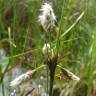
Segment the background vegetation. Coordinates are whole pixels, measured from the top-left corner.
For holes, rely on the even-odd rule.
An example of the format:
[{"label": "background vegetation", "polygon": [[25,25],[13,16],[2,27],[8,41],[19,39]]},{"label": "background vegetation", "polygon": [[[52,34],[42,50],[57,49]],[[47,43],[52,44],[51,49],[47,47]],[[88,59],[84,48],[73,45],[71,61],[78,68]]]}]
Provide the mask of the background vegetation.
[{"label": "background vegetation", "polygon": [[[78,76],[81,78],[80,82],[78,83],[68,80],[55,78],[54,86],[55,84],[58,88],[54,91],[59,92],[57,91],[61,92],[61,96],[96,96],[96,90],[95,86],[96,82],[95,58],[96,40],[96,5],[96,0],[54,0],[50,0],[53,4],[54,11],[56,15],[58,23],[59,25],[62,12],[64,14],[63,15],[61,27],[61,32],[59,33],[63,34],[75,21],[84,10],[85,13],[82,19],[78,22],[74,28],[73,28],[66,34],[61,42],[60,49],[60,54],[65,57],[58,63],[62,66],[70,70]],[[8,59],[8,63],[3,65],[3,68],[1,63],[0,65],[0,75],[1,79],[0,86],[2,91],[0,96],[9,96],[8,95],[9,94],[10,96],[11,89],[9,86],[9,82],[7,85],[8,87],[8,93],[7,95],[6,95],[5,89],[6,91],[6,82],[4,82],[4,81],[7,75],[8,77],[8,82],[12,80],[13,76],[12,72],[13,72],[14,68],[24,68],[27,70],[29,70],[33,68],[36,68],[41,65],[44,61],[44,59],[42,53],[42,47],[44,43],[43,39],[42,38],[42,34],[43,34],[38,23],[38,19],[39,11],[40,7],[44,1],[45,0],[0,0],[0,50],[3,48],[6,53]],[[40,71],[40,73],[38,72],[35,76],[34,78],[38,78],[37,83],[42,73],[42,76],[44,72]],[[56,74],[58,74],[59,69],[57,67]],[[62,7],[64,7],[63,12],[61,11]],[[0,58],[1,62],[2,55]],[[55,44],[53,41],[53,45]]]}]

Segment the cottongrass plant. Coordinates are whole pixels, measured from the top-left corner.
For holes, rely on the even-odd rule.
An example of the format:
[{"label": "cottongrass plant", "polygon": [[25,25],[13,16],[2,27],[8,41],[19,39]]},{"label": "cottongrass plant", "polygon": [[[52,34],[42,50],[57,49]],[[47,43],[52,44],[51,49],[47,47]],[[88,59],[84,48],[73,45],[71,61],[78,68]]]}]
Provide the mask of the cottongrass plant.
[{"label": "cottongrass plant", "polygon": [[[46,66],[47,66],[49,70],[50,80],[49,96],[52,96],[53,94],[53,88],[55,73],[55,71],[57,67],[60,68],[64,76],[65,76],[72,80],[78,81],[81,79],[67,69],[62,67],[58,65],[58,60],[60,59],[58,59],[60,55],[58,57],[58,54],[54,54],[56,50],[53,48],[52,49],[50,38],[49,39],[48,38],[49,42],[45,42],[45,43],[42,49],[42,52],[45,57],[45,62],[43,62],[47,64],[46,65],[42,65],[39,67],[33,70],[29,71],[25,73],[13,80],[10,84],[11,87],[16,87],[28,80],[31,79],[37,70],[42,68]],[[52,4],[46,3],[44,3],[41,7],[40,12],[41,10],[41,13],[38,17],[38,19],[39,23],[45,32],[50,32],[50,28],[52,31],[54,27],[57,27],[55,23],[56,21],[57,23],[56,19],[56,15],[55,17],[54,11],[51,5]]]},{"label": "cottongrass plant", "polygon": [[[51,46],[51,38],[50,40],[51,36],[51,30],[55,29],[53,28],[56,27],[56,17],[54,13],[54,11],[51,5],[51,3],[44,3],[41,7],[40,11],[41,13],[38,17],[39,24],[40,24],[42,28],[45,32],[46,35],[46,31],[48,35],[49,33],[49,37],[47,41],[50,43]],[[43,47],[44,54],[46,50],[47,55],[46,62],[46,63],[50,71],[50,85],[49,96],[53,95],[52,94],[53,84],[54,78],[55,70],[57,63],[57,55],[56,57],[54,56],[50,56],[49,50],[48,46],[49,47],[46,41],[47,38],[45,38],[45,44],[46,42],[44,49]],[[48,77],[47,80],[48,82]]]},{"label": "cottongrass plant", "polygon": [[[45,43],[46,43],[43,48],[43,55],[45,53],[46,54],[47,52],[48,57],[47,55],[46,63],[49,69],[50,73],[50,83],[49,96],[52,96],[53,94],[53,86],[55,74],[56,67],[60,67],[58,68],[62,69],[63,74],[68,77],[72,79],[73,80],[79,81],[80,80],[79,77],[78,77],[71,72],[66,69],[62,68],[64,69],[61,68],[63,67],[57,66],[58,60],[58,54],[53,54],[53,56],[48,55],[51,53],[50,52],[52,53],[50,54],[54,53],[56,53],[54,52],[56,51],[51,48],[50,47],[51,42],[50,39],[49,40],[50,44],[49,45],[46,41]],[[41,7],[40,12],[41,10],[41,13],[38,17],[38,19],[39,23],[45,32],[50,32],[50,30],[54,30],[54,27],[57,27],[55,23],[57,22],[56,19],[56,15],[55,17],[54,11],[52,7],[49,3],[44,3]],[[60,31],[58,30],[56,31],[59,31],[55,33],[57,33]],[[51,50],[49,49],[53,50],[54,51],[50,51]],[[50,38],[52,37],[48,37]],[[46,37],[45,39],[47,39]]]}]

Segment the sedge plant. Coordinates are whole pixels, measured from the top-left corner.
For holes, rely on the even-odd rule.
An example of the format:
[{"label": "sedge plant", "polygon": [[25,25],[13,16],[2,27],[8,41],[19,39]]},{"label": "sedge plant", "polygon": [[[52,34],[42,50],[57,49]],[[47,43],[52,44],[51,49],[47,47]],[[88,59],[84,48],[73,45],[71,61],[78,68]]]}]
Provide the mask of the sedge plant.
[{"label": "sedge plant", "polygon": [[[63,15],[64,5],[62,8],[62,12],[60,20],[60,22],[58,25],[57,22],[56,17],[54,13],[53,6],[52,8],[52,3],[45,3],[41,6],[40,11],[40,15],[38,17],[38,21],[41,27],[44,34],[43,35],[44,45],[42,49],[42,52],[44,56],[44,64],[46,65],[42,65],[31,71],[29,71],[21,75],[12,81],[10,84],[11,87],[16,87],[32,78],[34,73],[40,69],[46,66],[49,69],[46,71],[49,71],[50,82],[48,91],[49,95],[49,96],[53,96],[53,88],[54,82],[55,72],[57,67],[61,69],[63,75],[64,75],[70,79],[73,80],[78,81],[81,79],[67,69],[65,68],[64,68],[58,64],[58,60],[60,59],[60,42],[63,37],[74,27],[83,16],[84,14],[84,12],[81,13],[81,14],[73,24],[62,34],[61,33],[62,21]],[[20,56],[24,53],[14,56],[15,57]],[[54,42],[55,40],[55,43],[53,47],[52,44]],[[27,52],[29,53],[32,51]],[[28,54],[26,53],[25,53],[23,54]],[[55,33],[55,37],[54,35]]]}]

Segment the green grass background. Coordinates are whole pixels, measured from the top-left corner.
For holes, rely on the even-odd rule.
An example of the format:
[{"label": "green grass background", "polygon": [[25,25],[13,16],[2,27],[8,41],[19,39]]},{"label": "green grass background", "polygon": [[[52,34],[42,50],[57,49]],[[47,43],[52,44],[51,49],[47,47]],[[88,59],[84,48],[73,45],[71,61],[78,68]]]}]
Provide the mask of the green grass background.
[{"label": "green grass background", "polygon": [[[92,96],[93,92],[93,82],[96,78],[95,66],[96,42],[96,0],[56,0],[51,0],[53,3],[54,12],[55,12],[57,19],[59,25],[60,23],[60,18],[62,22],[61,26],[60,35],[66,31],[75,21],[83,11],[85,12],[84,16],[81,19],[72,30],[65,35],[60,44],[60,54],[65,57],[60,61],[60,65],[67,68],[80,77],[81,80],[80,83],[75,85],[72,81],[61,80],[55,79],[55,84],[59,84],[61,87],[63,83],[65,87],[66,85],[65,91],[66,89],[69,93],[70,94],[66,96]],[[9,64],[5,67],[5,71],[10,68],[14,65],[14,61],[16,61],[20,58],[20,64],[23,68],[25,66],[29,69],[40,66],[44,60],[43,61],[42,51],[42,47],[44,43],[44,42],[41,37],[42,32],[38,23],[38,19],[39,11],[40,7],[44,1],[45,0],[0,0],[0,48],[5,48],[6,51],[9,58]],[[31,62],[28,62],[22,58],[26,56],[27,58],[27,56],[31,58]],[[2,67],[0,67],[0,72],[2,78],[3,71],[2,73]],[[10,27],[12,32],[8,32],[8,27]],[[11,42],[16,45],[16,49],[12,44],[9,43]],[[3,80],[1,80],[2,88],[4,87],[3,84]],[[59,71],[57,67],[56,73],[60,72]],[[1,96],[4,96],[4,90],[2,91],[3,95]],[[56,43],[52,42],[53,46]],[[11,81],[11,75],[10,77],[9,81]],[[8,47],[4,47],[4,43],[6,46]],[[92,48],[92,51],[90,51],[90,48]],[[62,12],[62,7],[64,7]],[[61,15],[62,13],[62,18],[61,19]],[[82,88],[83,89],[85,90],[83,92]],[[64,1],[64,5],[63,2],[63,1]],[[11,74],[11,70],[10,73]]]}]

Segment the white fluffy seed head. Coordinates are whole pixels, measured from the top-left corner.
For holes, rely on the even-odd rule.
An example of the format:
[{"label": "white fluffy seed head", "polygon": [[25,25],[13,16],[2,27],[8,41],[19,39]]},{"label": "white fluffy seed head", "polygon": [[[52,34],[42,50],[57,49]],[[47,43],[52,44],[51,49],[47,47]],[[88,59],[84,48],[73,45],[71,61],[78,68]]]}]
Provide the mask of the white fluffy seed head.
[{"label": "white fluffy seed head", "polygon": [[41,13],[38,18],[40,20],[38,20],[40,24],[45,31],[49,31],[48,30],[53,28],[54,26],[55,28],[56,17],[54,13],[53,9],[51,5],[47,3],[44,3],[41,7],[40,11]]},{"label": "white fluffy seed head", "polygon": [[42,53],[45,55],[47,55],[51,52],[51,48],[49,43],[46,44],[45,43],[42,49]]}]

